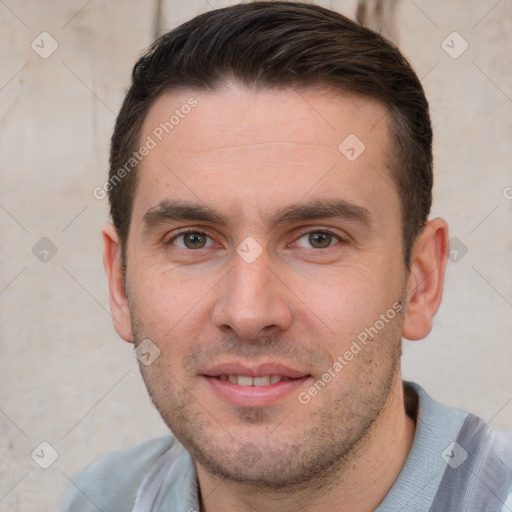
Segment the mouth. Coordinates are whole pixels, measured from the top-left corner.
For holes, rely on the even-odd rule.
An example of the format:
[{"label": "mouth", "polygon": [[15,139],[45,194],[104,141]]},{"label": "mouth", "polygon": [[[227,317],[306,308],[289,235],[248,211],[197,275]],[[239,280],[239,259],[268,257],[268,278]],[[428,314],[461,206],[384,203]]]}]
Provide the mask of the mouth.
[{"label": "mouth", "polygon": [[220,399],[233,405],[248,407],[263,407],[276,404],[295,391],[298,393],[300,388],[313,377],[309,374],[280,364],[270,364],[254,366],[235,364],[226,364],[213,367],[200,376],[209,386],[210,390]]},{"label": "mouth", "polygon": [[268,375],[253,377],[249,375],[222,374],[217,377],[213,377],[223,381],[228,381],[234,384],[241,386],[254,386],[258,387],[267,386],[271,384],[276,384],[283,381],[291,380],[291,378],[285,376],[273,374],[274,375]]}]

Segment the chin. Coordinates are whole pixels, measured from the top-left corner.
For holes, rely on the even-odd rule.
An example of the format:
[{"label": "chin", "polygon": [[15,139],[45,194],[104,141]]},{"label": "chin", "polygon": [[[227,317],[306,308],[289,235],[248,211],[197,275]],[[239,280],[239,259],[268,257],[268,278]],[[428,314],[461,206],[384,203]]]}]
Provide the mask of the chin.
[{"label": "chin", "polygon": [[328,483],[327,475],[336,473],[345,461],[345,456],[353,447],[346,446],[343,450],[326,450],[314,441],[311,437],[307,440],[284,441],[270,435],[267,439],[249,441],[245,442],[238,440],[234,442],[232,438],[216,443],[211,439],[199,446],[193,440],[191,444],[184,440],[194,460],[207,472],[224,480],[243,484],[261,489],[273,490],[308,487],[316,481],[319,488]]}]

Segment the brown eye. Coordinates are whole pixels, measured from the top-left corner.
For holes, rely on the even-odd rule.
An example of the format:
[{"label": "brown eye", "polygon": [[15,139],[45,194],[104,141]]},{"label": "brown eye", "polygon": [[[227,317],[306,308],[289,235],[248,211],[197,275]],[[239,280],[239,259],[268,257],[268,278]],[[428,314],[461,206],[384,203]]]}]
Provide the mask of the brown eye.
[{"label": "brown eye", "polygon": [[211,245],[208,235],[202,232],[196,231],[189,231],[187,232],[183,232],[176,236],[169,242],[170,244],[174,243],[175,244],[182,249],[201,249]]},{"label": "brown eye", "polygon": [[[313,231],[303,235],[299,238],[297,242],[299,246],[317,249],[324,249],[329,247],[335,243],[341,241],[340,238],[335,235],[325,231]],[[302,240],[306,240],[305,244],[299,243]]]}]

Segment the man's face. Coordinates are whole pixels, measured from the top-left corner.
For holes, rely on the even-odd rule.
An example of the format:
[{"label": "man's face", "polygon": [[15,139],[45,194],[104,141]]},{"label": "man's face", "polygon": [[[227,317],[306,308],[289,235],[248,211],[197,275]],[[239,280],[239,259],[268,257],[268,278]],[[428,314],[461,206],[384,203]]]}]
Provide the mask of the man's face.
[{"label": "man's face", "polygon": [[[149,338],[162,353],[150,366],[141,366],[145,383],[161,415],[201,467],[220,476],[276,486],[301,482],[332,466],[364,438],[398,388],[402,314],[389,314],[404,297],[407,275],[403,262],[399,198],[389,175],[389,119],[383,106],[366,98],[291,90],[255,92],[233,85],[217,91],[165,94],[154,104],[144,122],[140,142],[153,138],[157,144],[141,162],[127,247],[127,292],[135,343]],[[154,133],[193,96],[198,104],[179,120],[160,142]]]}]

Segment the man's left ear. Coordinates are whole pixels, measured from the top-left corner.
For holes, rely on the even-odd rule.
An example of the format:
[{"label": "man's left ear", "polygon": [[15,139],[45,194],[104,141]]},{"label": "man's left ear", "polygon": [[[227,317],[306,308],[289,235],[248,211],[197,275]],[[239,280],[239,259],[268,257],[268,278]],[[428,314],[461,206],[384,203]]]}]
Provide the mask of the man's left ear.
[{"label": "man's left ear", "polygon": [[432,328],[432,320],[440,305],[442,297],[444,278],[449,251],[448,242],[448,225],[442,218],[436,218],[428,221],[423,231],[417,238],[412,251],[410,270],[407,285],[406,309],[402,331],[402,336],[410,340],[418,340],[426,337]]}]

